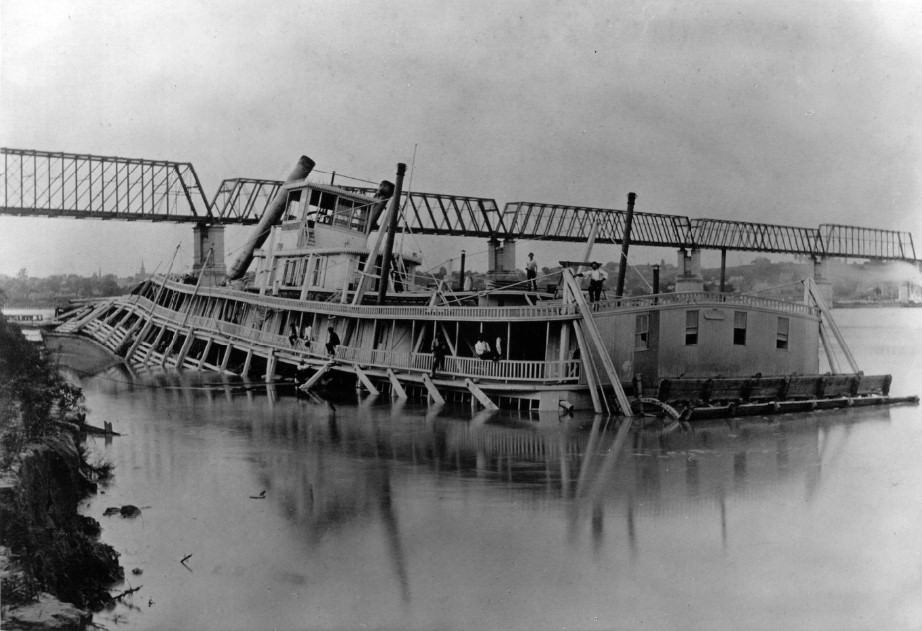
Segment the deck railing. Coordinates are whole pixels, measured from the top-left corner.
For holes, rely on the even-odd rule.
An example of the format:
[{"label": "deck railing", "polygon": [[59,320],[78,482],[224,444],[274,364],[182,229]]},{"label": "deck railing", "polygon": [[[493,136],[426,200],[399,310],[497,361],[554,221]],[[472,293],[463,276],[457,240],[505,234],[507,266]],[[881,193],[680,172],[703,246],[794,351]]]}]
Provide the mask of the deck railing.
[{"label": "deck railing", "polygon": [[[444,368],[438,374],[456,377],[485,378],[497,381],[579,383],[581,360],[545,361],[507,360],[492,361],[469,357],[446,356]],[[419,353],[339,346],[336,353],[337,360],[356,364],[363,367],[372,366],[383,369],[387,368],[425,372],[431,371],[433,359],[432,353]]]},{"label": "deck railing", "polygon": [[[200,287],[197,295],[225,298],[281,309],[303,312],[313,312],[344,317],[370,318],[456,320],[467,321],[496,321],[573,319],[578,317],[578,311],[574,305],[551,300],[532,306],[457,306],[389,305],[373,306],[302,300],[263,295],[225,288]],[[815,308],[807,304],[754,295],[701,292],[657,294],[604,300],[594,304],[593,310],[600,315],[610,312],[686,305],[719,304],[734,305],[815,316]],[[195,291],[194,286],[166,279],[166,287],[190,295]],[[164,280],[158,276],[158,283]]]},{"label": "deck railing", "polygon": [[[507,360],[493,361],[470,357],[446,356],[444,368],[438,374],[453,377],[484,378],[503,382],[558,383],[579,384],[581,370],[580,359],[559,361]],[[119,305],[134,307],[152,315],[156,320],[178,327],[183,326],[204,331],[214,331],[224,336],[301,356],[326,357],[325,348],[320,342],[315,342],[310,350],[301,346],[293,347],[286,336],[201,316],[185,316],[160,306],[156,306],[147,298],[116,300]],[[340,345],[336,350],[335,358],[339,361],[366,367],[423,372],[431,372],[433,354],[354,347]]]}]

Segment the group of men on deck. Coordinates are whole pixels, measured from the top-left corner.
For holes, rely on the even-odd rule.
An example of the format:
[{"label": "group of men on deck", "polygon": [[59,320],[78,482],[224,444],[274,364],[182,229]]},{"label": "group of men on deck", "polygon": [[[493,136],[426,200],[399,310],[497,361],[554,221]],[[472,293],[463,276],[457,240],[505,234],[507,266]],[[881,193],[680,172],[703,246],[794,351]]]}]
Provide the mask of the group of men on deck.
[{"label": "group of men on deck", "polygon": [[[589,279],[588,295],[590,302],[596,302],[600,300],[604,284],[608,277],[607,273],[603,270],[598,262],[592,262],[591,269],[586,275]],[[537,272],[538,266],[533,252],[530,252],[525,267],[527,288],[531,291],[537,291]],[[578,274],[578,276],[583,276],[583,274]]]}]

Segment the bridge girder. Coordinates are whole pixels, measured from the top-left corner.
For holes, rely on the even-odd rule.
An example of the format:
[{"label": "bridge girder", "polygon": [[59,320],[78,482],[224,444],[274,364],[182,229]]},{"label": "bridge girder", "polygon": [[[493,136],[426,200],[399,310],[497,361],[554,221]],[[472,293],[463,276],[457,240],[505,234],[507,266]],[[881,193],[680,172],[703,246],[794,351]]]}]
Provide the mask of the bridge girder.
[{"label": "bridge girder", "polygon": [[0,213],[14,215],[181,222],[215,222],[194,168],[190,163],[96,155],[2,148],[3,173],[0,179]]},{"label": "bridge girder", "polygon": [[[2,148],[4,173],[0,179],[0,214],[37,216],[230,224],[255,224],[283,185],[283,181],[251,178],[225,179],[209,204],[191,163]],[[917,261],[912,236],[908,232],[834,224],[813,228],[643,212],[634,212],[630,241],[635,245],[693,249],[709,249],[793,254],[813,256]],[[627,210],[530,202],[508,202],[501,211],[493,199],[477,197],[418,192],[404,193],[401,230],[418,234],[568,242],[586,242],[594,225],[598,224],[597,242],[623,243]],[[365,187],[342,187],[372,197],[377,189]]]}]

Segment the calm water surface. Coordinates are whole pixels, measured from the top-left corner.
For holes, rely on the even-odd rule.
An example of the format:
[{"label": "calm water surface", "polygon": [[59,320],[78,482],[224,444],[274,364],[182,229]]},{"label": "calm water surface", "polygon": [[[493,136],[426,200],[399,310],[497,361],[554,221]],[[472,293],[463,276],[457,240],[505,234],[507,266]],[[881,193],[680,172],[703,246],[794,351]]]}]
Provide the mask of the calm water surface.
[{"label": "calm water surface", "polygon": [[[95,618],[111,629],[922,629],[922,410],[914,406],[834,411],[698,426],[693,433],[639,434],[615,463],[611,456],[612,428],[588,416],[560,422],[557,417],[473,416],[465,409],[430,411],[417,404],[393,406],[385,399],[327,404],[294,397],[291,390],[246,389],[237,384],[203,383],[170,375],[134,382],[116,369],[84,381],[92,422],[112,421],[125,436],[92,442],[93,452],[116,464],[114,483],[83,508],[103,524],[102,538],[120,551],[129,586],[144,586],[122,605]],[[922,309],[838,310],[835,315],[864,371],[894,374],[893,395],[922,393]],[[102,516],[106,506],[141,505],[144,515],[136,521]]]}]

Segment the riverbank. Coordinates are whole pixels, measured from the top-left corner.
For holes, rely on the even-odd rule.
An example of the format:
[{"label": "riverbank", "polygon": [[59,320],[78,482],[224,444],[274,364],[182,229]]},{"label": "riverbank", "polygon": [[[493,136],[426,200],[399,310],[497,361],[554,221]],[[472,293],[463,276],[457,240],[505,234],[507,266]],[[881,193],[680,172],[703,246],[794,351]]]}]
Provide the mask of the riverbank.
[{"label": "riverbank", "polygon": [[78,514],[78,502],[96,491],[98,480],[108,472],[108,467],[89,464],[82,446],[85,415],[82,392],[61,377],[45,354],[24,340],[18,328],[0,317],[0,492],[0,588],[3,603],[0,614],[4,628],[80,629],[91,621],[93,612],[113,602],[107,588],[123,577],[116,550],[98,541],[100,526],[95,520]]}]

